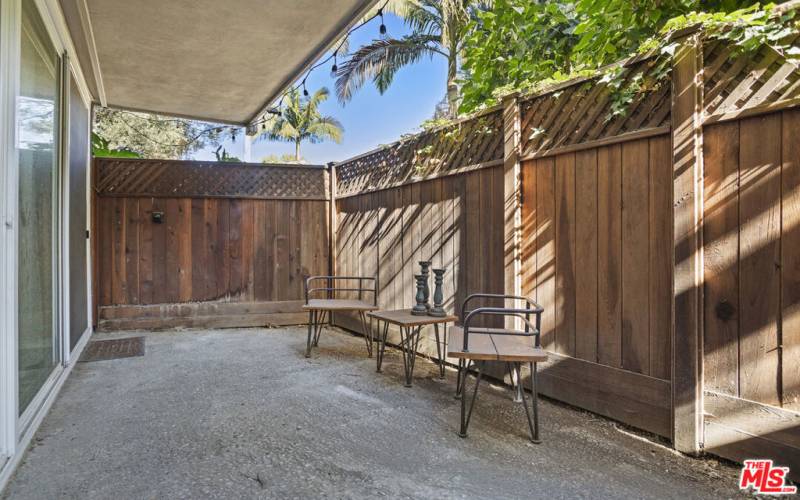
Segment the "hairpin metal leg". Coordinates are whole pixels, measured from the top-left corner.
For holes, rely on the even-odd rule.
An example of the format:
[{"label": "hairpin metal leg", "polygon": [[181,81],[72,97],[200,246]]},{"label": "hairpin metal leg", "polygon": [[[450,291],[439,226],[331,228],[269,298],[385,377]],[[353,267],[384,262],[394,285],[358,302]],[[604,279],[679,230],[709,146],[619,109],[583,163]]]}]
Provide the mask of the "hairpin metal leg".
[{"label": "hairpin metal leg", "polygon": [[537,367],[538,369],[537,363],[533,362],[531,364],[531,381],[532,399],[533,419],[534,425],[532,442],[536,443],[540,443],[539,428],[538,401],[538,389],[537,384],[538,380]]},{"label": "hairpin metal leg", "polygon": [[317,347],[321,333],[324,327],[327,317],[328,311],[322,311],[316,312],[315,310],[315,321],[314,336],[312,344],[313,347]]},{"label": "hairpin metal leg", "polygon": [[315,335],[316,325],[315,327],[316,312],[312,310],[309,313],[308,334],[306,350],[305,355],[306,358],[310,357],[312,345],[312,335]]},{"label": "hairpin metal leg", "polygon": [[[471,418],[472,412],[476,403],[478,390],[482,375],[483,369],[485,362],[482,361],[477,364],[477,375],[474,389],[468,411],[467,412],[466,398],[467,400],[466,394],[462,394],[461,401],[461,425],[459,435],[461,437],[467,437],[467,431]],[[466,383],[466,369],[465,372],[464,379],[462,382],[462,393]]]},{"label": "hairpin metal leg", "polygon": [[404,367],[405,387],[412,387],[412,383],[413,373],[420,336],[421,327],[401,327],[401,349],[403,356]]},{"label": "hairpin metal leg", "polygon": [[367,324],[366,315],[363,311],[360,311],[359,314],[360,319],[363,333],[365,338],[365,342],[367,347],[368,357],[372,358],[373,338],[371,326],[371,323]]},{"label": "hairpin metal leg", "polygon": [[[439,364],[440,378],[443,379],[445,378],[445,359],[443,355],[444,351],[442,342],[440,342],[439,325],[440,324],[434,323],[435,337]],[[444,324],[444,331],[445,343],[446,341],[446,324]]]},{"label": "hairpin metal leg", "polygon": [[[383,331],[381,336],[379,338],[379,344],[377,350],[377,357],[376,355],[377,364],[376,371],[380,373],[382,370],[382,364],[385,354],[385,349],[389,326],[388,322],[384,321]],[[380,320],[378,323],[380,329]]]},{"label": "hairpin metal leg", "polygon": [[469,369],[470,361],[460,358],[458,362],[458,369],[456,385],[456,389],[455,398],[459,400],[462,396],[464,379]]}]

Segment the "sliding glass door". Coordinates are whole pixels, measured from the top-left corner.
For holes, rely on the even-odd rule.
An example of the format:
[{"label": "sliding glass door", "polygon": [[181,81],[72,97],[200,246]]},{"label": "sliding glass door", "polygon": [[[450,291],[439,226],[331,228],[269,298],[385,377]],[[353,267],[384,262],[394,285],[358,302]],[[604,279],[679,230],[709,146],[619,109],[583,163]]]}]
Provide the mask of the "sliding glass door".
[{"label": "sliding glass door", "polygon": [[61,76],[59,56],[49,37],[33,0],[22,0],[19,97],[17,102],[19,186],[18,274],[18,411],[21,416],[48,380],[60,360],[58,303],[59,221],[59,156],[60,84]]}]

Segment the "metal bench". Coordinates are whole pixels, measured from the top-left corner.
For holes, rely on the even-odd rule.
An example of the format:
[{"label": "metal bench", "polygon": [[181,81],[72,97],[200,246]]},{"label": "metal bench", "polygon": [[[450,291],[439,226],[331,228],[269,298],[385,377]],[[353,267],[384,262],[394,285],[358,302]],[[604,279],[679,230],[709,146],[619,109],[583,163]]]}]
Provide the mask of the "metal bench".
[{"label": "metal bench", "polygon": [[[527,297],[492,294],[473,294],[465,299],[462,306],[462,326],[452,327],[448,348],[448,356],[459,359],[459,369],[456,392],[461,401],[460,437],[465,437],[476,400],[479,385],[487,361],[505,362],[512,374],[512,381],[516,381],[516,399],[524,405],[531,434],[531,441],[539,443],[538,401],[537,392],[537,363],[547,361],[547,352],[541,348],[540,330],[543,308]],[[522,330],[473,326],[478,317],[517,317],[524,326]],[[478,298],[487,298],[493,300],[511,300],[524,301],[525,308],[505,307],[479,307],[470,311],[467,307],[469,302]],[[529,410],[522,385],[521,370],[522,363],[530,363],[532,410]],[[469,371],[473,366],[477,369],[476,380],[468,410],[464,389]],[[535,315],[535,324],[531,324],[531,315]]]},{"label": "metal bench", "polygon": [[[372,328],[367,324],[366,312],[377,310],[377,296],[378,282],[377,277],[345,276],[309,276],[304,283],[305,303],[302,308],[309,311],[308,336],[305,357],[310,357],[312,348],[317,346],[321,332],[326,321],[330,320],[330,315],[335,312],[357,312],[360,320],[367,347],[368,356],[372,358],[373,342]],[[336,294],[340,292],[358,292],[358,299],[352,299],[336,298]],[[335,286],[337,281],[343,281],[358,282],[357,287],[353,288]],[[372,300],[368,302],[363,300],[364,291],[372,294]],[[315,281],[325,281],[325,286],[311,286]],[[311,298],[316,294],[324,293],[324,298]],[[366,287],[365,282],[372,283],[372,288]]]}]

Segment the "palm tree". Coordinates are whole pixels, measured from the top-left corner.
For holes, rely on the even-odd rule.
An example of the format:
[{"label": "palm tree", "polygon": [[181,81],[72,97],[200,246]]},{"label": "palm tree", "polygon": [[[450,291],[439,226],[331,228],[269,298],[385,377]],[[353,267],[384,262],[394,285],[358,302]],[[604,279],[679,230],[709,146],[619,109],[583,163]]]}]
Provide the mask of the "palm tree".
[{"label": "palm tree", "polygon": [[386,8],[404,19],[413,32],[401,38],[389,38],[377,39],[359,48],[342,64],[338,67],[336,85],[337,96],[342,103],[347,102],[368,78],[372,80],[380,93],[384,93],[390,85],[396,72],[402,67],[416,62],[426,56],[431,57],[441,56],[447,59],[447,101],[450,115],[454,116],[457,110],[458,88],[456,79],[464,40],[469,31],[471,19],[478,11],[490,8],[491,1],[463,0],[391,0]]},{"label": "palm tree", "polygon": [[321,115],[318,108],[320,104],[328,99],[329,93],[328,88],[322,87],[308,97],[301,97],[299,92],[296,88],[287,93],[285,97],[287,102],[280,116],[273,117],[265,123],[259,135],[269,140],[295,143],[295,161],[301,160],[300,147],[302,142],[319,143],[329,139],[337,143],[341,142],[344,130],[340,122],[333,117]]}]

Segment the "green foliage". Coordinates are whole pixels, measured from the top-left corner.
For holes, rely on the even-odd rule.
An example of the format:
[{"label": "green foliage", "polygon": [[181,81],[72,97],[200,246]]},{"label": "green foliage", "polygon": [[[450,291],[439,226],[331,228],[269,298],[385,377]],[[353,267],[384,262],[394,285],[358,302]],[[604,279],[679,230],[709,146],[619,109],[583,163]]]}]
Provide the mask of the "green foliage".
[{"label": "green foliage", "polygon": [[344,129],[338,120],[330,116],[323,116],[319,110],[319,105],[328,99],[329,95],[328,89],[323,87],[308,97],[301,97],[298,90],[294,89],[286,95],[287,103],[280,116],[274,116],[266,123],[258,135],[272,141],[281,141],[295,144],[295,162],[301,160],[300,147],[302,142],[319,143],[329,139],[339,144],[343,138]]},{"label": "green foliage", "polygon": [[226,149],[221,145],[214,151],[216,161],[221,162],[237,163],[241,163],[243,161],[237,157],[229,155]]},{"label": "green foliage", "polygon": [[[491,11],[479,14],[464,45],[464,67],[466,74],[463,82],[461,112],[469,112],[498,102],[501,96],[514,91],[530,92],[568,79],[595,74],[598,69],[633,54],[651,52],[658,55],[655,75],[665,76],[669,69],[668,60],[675,48],[669,40],[672,33],[686,27],[702,24],[706,36],[729,40],[740,52],[747,52],[768,44],[788,57],[797,57],[799,50],[780,43],[797,28],[793,11],[787,11],[778,18],[770,17],[772,3],[763,7],[751,0],[579,0],[556,2],[521,0],[496,0]],[[615,66],[605,70],[604,79],[614,90],[612,117],[624,112],[626,105],[640,92],[653,84],[636,78],[628,80],[623,69]]]},{"label": "green foliage", "polygon": [[262,158],[260,163],[267,164],[307,164],[306,160],[302,158],[298,160],[293,155],[287,154],[279,155],[272,154]]},{"label": "green foliage", "polygon": [[135,151],[143,158],[174,159],[185,159],[195,152],[209,146],[218,145],[222,134],[230,127],[185,119],[173,118],[153,114],[134,112],[98,107],[95,112],[94,131],[98,136],[107,142],[106,147],[96,149],[104,154],[111,151]]},{"label": "green foliage", "polygon": [[489,104],[496,100],[497,95],[536,81],[549,80],[558,80],[571,71],[570,55],[579,38],[574,34],[579,21],[574,2],[538,2],[527,0],[495,0],[493,10],[478,14],[478,20],[474,23],[472,32],[465,42],[463,67],[467,76],[463,82],[461,111],[471,111],[483,104]]},{"label": "green foliage", "polygon": [[139,158],[142,156],[138,153],[124,148],[110,148],[109,141],[92,131],[91,137],[92,157],[99,157],[122,158]]}]

